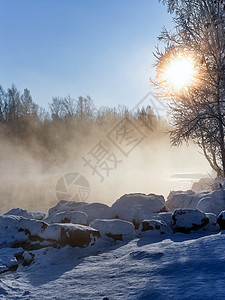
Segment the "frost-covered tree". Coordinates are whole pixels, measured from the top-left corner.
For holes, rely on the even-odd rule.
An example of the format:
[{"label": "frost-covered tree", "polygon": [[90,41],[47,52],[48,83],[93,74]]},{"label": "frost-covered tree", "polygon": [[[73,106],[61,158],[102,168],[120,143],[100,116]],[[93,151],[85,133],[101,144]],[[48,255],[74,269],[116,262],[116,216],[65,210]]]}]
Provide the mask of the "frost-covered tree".
[{"label": "frost-covered tree", "polygon": [[[158,47],[155,54],[156,58],[156,66],[157,74],[154,83],[159,89],[161,96],[168,99],[171,116],[171,121],[173,128],[170,133],[171,137],[171,141],[173,145],[178,145],[185,141],[192,140],[200,146],[211,166],[217,173],[218,177],[225,177],[225,142],[224,138],[225,134],[225,0],[163,0],[162,2],[166,5],[169,12],[173,14],[173,18],[175,27],[173,32],[169,32],[165,27],[158,39],[165,43],[165,49],[161,52]],[[174,87],[165,75],[168,66],[172,60],[176,60],[178,56],[187,59],[191,59],[193,63],[193,69],[192,80],[186,85],[178,89]],[[189,72],[184,66],[183,72]]]}]

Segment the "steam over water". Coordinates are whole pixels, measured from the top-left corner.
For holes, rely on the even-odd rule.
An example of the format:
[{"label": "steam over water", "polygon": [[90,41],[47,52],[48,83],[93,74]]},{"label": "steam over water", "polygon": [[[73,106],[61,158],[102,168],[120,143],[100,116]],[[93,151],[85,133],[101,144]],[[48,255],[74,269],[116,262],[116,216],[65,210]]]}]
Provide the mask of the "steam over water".
[{"label": "steam over water", "polygon": [[[186,178],[170,177],[175,174],[183,174],[200,173],[207,174],[209,167],[203,155],[198,152],[198,148],[192,145],[175,148],[170,146],[168,136],[164,134],[164,130],[158,129],[151,131],[141,128],[144,132],[145,138],[128,155],[124,155],[106,136],[106,130],[94,131],[85,138],[79,132],[79,137],[68,146],[66,150],[66,156],[63,162],[61,160],[57,161],[57,156],[53,159],[51,164],[43,162],[43,159],[34,158],[33,154],[37,146],[34,142],[30,150],[15,142],[10,142],[6,139],[1,143],[0,148],[1,161],[0,164],[0,213],[3,213],[14,207],[19,207],[31,210],[47,211],[49,207],[53,206],[60,200],[67,199],[79,201],[79,198],[73,199],[71,197],[67,198],[69,193],[76,195],[76,189],[81,199],[90,202],[101,202],[110,205],[123,194],[135,192],[163,194],[166,198],[171,190],[182,190],[190,189],[194,180],[198,180],[200,178]],[[104,180],[102,181],[99,175],[94,172],[87,164],[85,167],[85,162],[90,156],[88,153],[94,148],[99,141],[112,153],[114,153],[119,161],[116,167],[109,171],[104,171]],[[56,188],[59,179],[68,174],[77,174],[84,177],[88,183],[88,195],[85,196],[85,183],[83,184],[81,179],[80,187],[67,184],[68,191],[58,191],[62,194],[56,194],[56,189],[63,189],[64,187],[59,185]],[[54,155],[55,149],[51,149],[53,150],[45,155],[49,156]],[[41,153],[41,149],[37,150]]]}]

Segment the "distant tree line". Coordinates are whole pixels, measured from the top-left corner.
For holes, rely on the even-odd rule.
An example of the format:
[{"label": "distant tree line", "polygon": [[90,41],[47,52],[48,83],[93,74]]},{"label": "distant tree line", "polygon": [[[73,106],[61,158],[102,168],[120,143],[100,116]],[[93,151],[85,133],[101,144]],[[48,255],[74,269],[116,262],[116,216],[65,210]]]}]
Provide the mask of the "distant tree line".
[{"label": "distant tree line", "polygon": [[57,159],[61,160],[65,159],[68,147],[73,143],[78,146],[82,141],[81,137],[88,138],[94,134],[96,134],[100,131],[105,132],[122,119],[127,117],[138,126],[143,126],[147,124],[150,127],[155,128],[160,125],[160,121],[154,114],[150,106],[131,112],[127,107],[120,105],[116,108],[103,107],[97,108],[90,96],[74,99],[69,96],[65,97],[53,97],[48,109],[46,110],[35,103],[29,90],[24,88],[23,94],[13,85],[5,91],[0,85],[0,136],[2,141],[6,139],[18,146],[22,146],[28,150],[32,149],[32,154],[39,159],[52,163],[52,159]]}]

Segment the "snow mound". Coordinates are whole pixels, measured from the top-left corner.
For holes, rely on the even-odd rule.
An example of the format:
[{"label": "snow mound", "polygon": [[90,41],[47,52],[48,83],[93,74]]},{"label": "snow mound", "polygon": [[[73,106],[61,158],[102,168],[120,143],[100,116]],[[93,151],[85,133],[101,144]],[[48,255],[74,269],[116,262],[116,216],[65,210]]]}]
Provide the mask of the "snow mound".
[{"label": "snow mound", "polygon": [[225,210],[223,211],[219,214],[219,215],[217,219],[217,223],[219,224],[220,228],[220,230],[225,230]]},{"label": "snow mound", "polygon": [[52,213],[62,212],[71,211],[75,211],[79,209],[82,206],[88,203],[84,202],[82,202],[70,201],[62,200],[58,202],[57,205],[49,209],[49,215],[54,214]]},{"label": "snow mound", "polygon": [[64,212],[54,213],[47,217],[48,218],[43,219],[43,221],[49,224],[56,223],[71,223],[76,224],[87,225],[87,223],[88,217],[86,213],[79,211],[66,211],[68,212]]},{"label": "snow mound", "polygon": [[209,223],[209,220],[207,216],[202,212],[196,209],[177,209],[179,210],[175,210],[172,216],[174,233],[175,232],[190,233],[190,231],[195,230],[197,230],[201,228]]},{"label": "snow mound", "polygon": [[20,208],[16,208],[12,209],[3,215],[12,215],[24,217],[30,219],[42,220],[45,216],[45,214],[40,212],[29,212],[28,210]]},{"label": "snow mound", "polygon": [[111,208],[113,217],[128,221],[133,222],[136,228],[144,219],[148,219],[150,214],[155,213],[163,212],[164,211],[168,211],[167,206],[166,208],[164,197],[160,195],[151,194],[147,195],[139,193],[134,194],[125,194],[114,203]]},{"label": "snow mound", "polygon": [[135,237],[135,233],[133,224],[130,222],[117,219],[112,220],[106,219],[108,220],[100,219],[95,219],[97,220],[93,220],[90,224],[90,227],[94,228],[99,231],[102,237],[112,238],[115,242],[115,240],[120,240],[131,239]]},{"label": "snow mound", "polygon": [[104,204],[100,203],[90,203],[92,204],[87,204],[79,208],[79,212],[82,212],[87,214],[88,216],[88,224],[89,224],[95,219],[111,219],[112,217],[111,208],[108,206]]},{"label": "snow mound", "polygon": [[197,205],[197,209],[198,209],[205,213],[213,213],[217,215],[222,211],[225,210],[225,190],[221,189],[222,190],[218,190],[210,192],[203,196],[199,201]]},{"label": "snow mound", "polygon": [[159,220],[149,219],[151,220],[146,220],[142,221],[137,231],[137,232],[139,236],[146,235],[157,236],[167,234],[171,234],[172,232],[169,228],[165,222]]}]

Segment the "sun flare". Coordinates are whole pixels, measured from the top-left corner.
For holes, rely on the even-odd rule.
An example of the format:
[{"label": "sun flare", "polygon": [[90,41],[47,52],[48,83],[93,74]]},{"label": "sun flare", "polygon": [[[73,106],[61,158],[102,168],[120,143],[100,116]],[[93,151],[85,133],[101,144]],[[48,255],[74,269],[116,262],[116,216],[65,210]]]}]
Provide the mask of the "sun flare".
[{"label": "sun flare", "polygon": [[167,67],[165,71],[165,75],[166,79],[170,86],[176,89],[182,89],[188,86],[193,82],[194,78],[195,69],[194,62],[193,58],[189,56],[184,56],[180,55],[171,60]]}]

